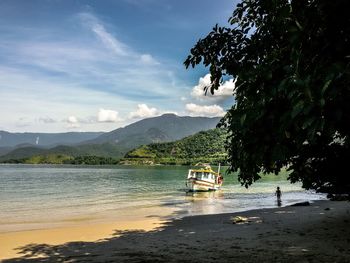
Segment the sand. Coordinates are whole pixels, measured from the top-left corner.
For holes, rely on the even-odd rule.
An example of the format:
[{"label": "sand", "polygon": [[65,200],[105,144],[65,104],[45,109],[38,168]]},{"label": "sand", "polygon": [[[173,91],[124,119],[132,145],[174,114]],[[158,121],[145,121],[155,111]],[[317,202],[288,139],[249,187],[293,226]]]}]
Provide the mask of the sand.
[{"label": "sand", "polygon": [[[223,214],[187,217],[171,221],[151,231],[117,231],[113,237],[97,242],[71,242],[59,245],[47,245],[45,241],[37,244],[29,244],[18,249],[22,256],[18,258],[3,260],[4,263],[15,262],[294,262],[350,262],[350,203],[346,201],[318,201],[308,206],[300,206],[255,210],[231,214]],[[239,224],[233,224],[232,219],[238,216],[244,217],[246,221]]]},{"label": "sand", "polygon": [[[124,231],[132,229],[138,229],[144,231],[150,231],[158,228],[165,222],[156,218],[150,218],[146,219],[138,219],[130,221],[126,221],[118,220],[118,222],[101,222],[89,223],[83,222],[79,225],[69,227],[65,226],[54,228],[41,229],[25,231],[19,231],[4,233],[0,233],[0,261],[7,258],[14,258],[19,256],[17,252],[21,252],[17,248],[25,246],[29,244],[37,244],[44,243],[48,245],[57,245],[75,241],[96,241],[98,242],[114,236],[116,231]],[[43,255],[35,255],[40,257]]]}]

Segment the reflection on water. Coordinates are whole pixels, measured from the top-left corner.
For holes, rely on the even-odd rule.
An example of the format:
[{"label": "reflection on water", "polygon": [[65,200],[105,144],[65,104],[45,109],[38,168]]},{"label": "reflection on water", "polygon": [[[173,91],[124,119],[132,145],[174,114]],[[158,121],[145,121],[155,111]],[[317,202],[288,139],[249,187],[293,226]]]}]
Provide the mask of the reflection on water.
[{"label": "reflection on water", "polygon": [[223,208],[223,199],[225,198],[224,193],[221,189],[216,191],[202,192],[187,192],[185,195],[185,200],[188,201],[184,204],[187,205],[183,208],[187,213],[187,215],[193,215],[208,214],[221,213]]},{"label": "reflection on water", "polygon": [[191,201],[199,200],[204,199],[210,198],[214,199],[219,198],[224,198],[224,192],[221,190],[217,190],[219,191],[196,192],[187,192],[185,193],[187,198],[186,199],[186,200]]},{"label": "reflection on water", "polygon": [[282,202],[281,199],[277,199],[277,206],[280,207],[282,206]]}]

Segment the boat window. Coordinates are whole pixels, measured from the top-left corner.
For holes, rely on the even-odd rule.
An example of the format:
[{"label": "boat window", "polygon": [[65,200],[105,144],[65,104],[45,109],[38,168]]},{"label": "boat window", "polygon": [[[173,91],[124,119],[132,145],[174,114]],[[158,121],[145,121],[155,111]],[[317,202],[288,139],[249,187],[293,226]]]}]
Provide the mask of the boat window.
[{"label": "boat window", "polygon": [[196,176],[197,178],[201,178],[202,176],[202,172],[196,172]]}]

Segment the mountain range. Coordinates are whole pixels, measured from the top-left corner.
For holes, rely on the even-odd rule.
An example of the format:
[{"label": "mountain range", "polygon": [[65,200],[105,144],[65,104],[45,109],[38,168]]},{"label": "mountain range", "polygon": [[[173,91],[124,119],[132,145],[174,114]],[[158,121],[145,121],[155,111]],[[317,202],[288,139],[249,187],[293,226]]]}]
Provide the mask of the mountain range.
[{"label": "mountain range", "polygon": [[[70,133],[54,134],[32,133],[13,134],[4,132],[0,135],[2,143],[0,149],[0,161],[24,159],[34,157],[32,156],[63,155],[70,159],[79,156],[85,156],[89,155],[107,157],[112,157],[118,159],[123,157],[125,153],[139,146],[154,143],[175,141],[198,132],[215,128],[220,118],[178,116],[173,114],[163,114],[165,115],[141,120],[121,128],[116,129],[110,132],[102,133]],[[15,138],[18,138],[17,142]]]},{"label": "mountain range", "polygon": [[12,133],[4,131],[0,131],[0,147],[19,147],[29,145],[33,145],[47,147],[51,147],[62,144],[66,145],[70,145],[93,139],[103,134],[103,132],[78,132],[56,133]]}]

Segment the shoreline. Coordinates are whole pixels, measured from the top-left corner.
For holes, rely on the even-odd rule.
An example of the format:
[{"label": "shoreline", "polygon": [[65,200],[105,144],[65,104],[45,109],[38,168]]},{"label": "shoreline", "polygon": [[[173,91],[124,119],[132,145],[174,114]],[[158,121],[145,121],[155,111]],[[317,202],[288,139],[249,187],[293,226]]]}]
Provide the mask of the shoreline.
[{"label": "shoreline", "polygon": [[[107,261],[124,262],[128,261],[137,262],[174,262],[183,261],[194,262],[198,261],[209,262],[217,261],[224,262],[231,262],[235,260],[247,262],[311,262],[346,262],[350,257],[350,201],[326,201],[315,201],[308,206],[289,206],[277,208],[260,209],[234,213],[192,216],[172,220],[155,225],[147,230],[133,230],[129,228],[119,229],[116,236],[106,236],[98,242],[93,240],[48,245],[47,239],[22,247],[19,251],[27,255],[16,259],[3,260],[3,262],[16,262],[29,261],[39,257],[43,261],[86,261],[99,262]],[[246,217],[248,221],[238,224],[233,224],[231,218],[236,216]],[[155,218],[149,220],[154,222]]]}]

